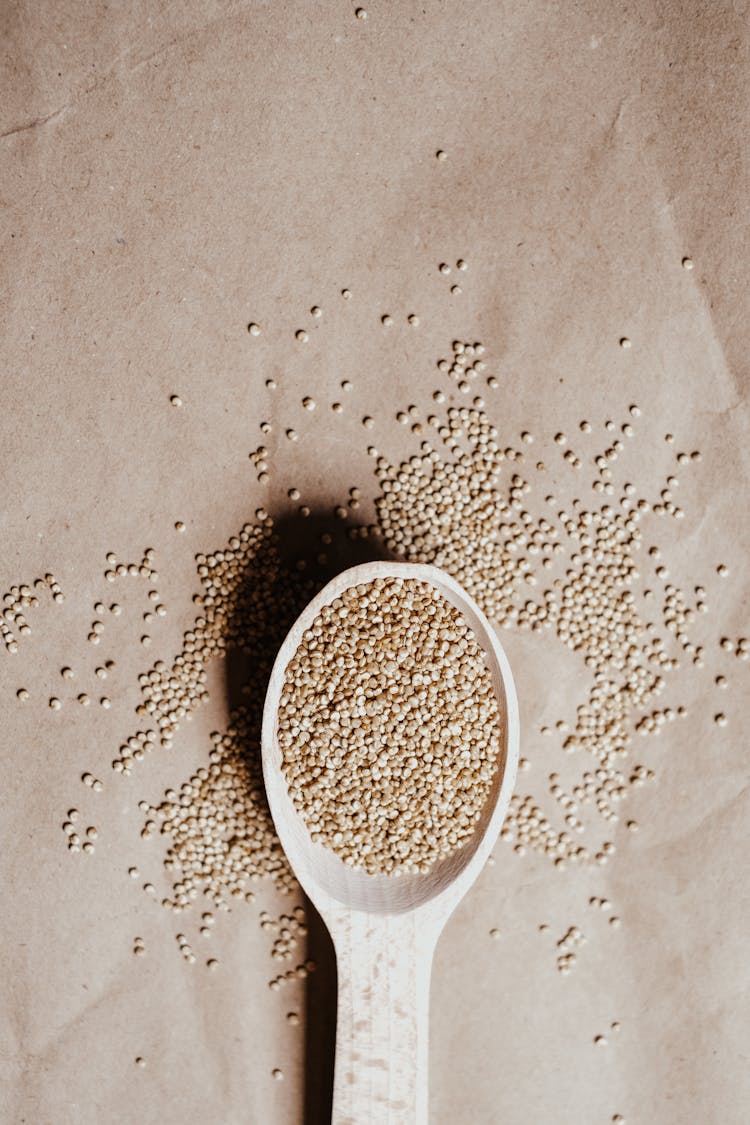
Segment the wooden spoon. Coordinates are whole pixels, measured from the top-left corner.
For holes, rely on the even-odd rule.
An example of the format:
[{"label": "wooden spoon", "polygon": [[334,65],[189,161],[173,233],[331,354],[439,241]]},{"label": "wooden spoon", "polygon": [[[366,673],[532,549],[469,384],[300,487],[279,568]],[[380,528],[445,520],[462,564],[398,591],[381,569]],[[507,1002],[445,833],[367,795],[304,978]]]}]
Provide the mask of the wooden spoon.
[{"label": "wooden spoon", "polygon": [[[514,784],[518,760],[519,722],[515,689],[508,661],[485,615],[454,579],[433,566],[375,561],[341,572],[311,601],[291,629],[275,660],[265,702],[262,733],[262,762],[269,805],[282,846],[300,884],[326,923],[337,953],[338,998],[333,1110],[333,1125],[426,1125],[428,1096],[428,1010],[431,964],[437,939],[450,914],[481,871],[498,836]],[[461,611],[486,654],[500,706],[503,734],[494,784],[474,833],[463,847],[422,874],[372,875],[345,865],[332,850],[311,841],[308,829],[288,794],[277,737],[279,703],[287,667],[318,612],[348,588],[379,578],[415,579],[430,584]]]}]

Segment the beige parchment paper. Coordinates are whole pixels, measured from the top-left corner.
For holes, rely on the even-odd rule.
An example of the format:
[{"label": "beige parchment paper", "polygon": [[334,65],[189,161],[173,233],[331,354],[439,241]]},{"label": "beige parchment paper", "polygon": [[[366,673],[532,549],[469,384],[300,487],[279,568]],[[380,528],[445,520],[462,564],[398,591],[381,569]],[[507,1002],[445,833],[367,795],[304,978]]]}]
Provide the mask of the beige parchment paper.
[{"label": "beige parchment paper", "polygon": [[[325,1120],[331,1078],[336,976],[330,946],[316,919],[296,956],[317,961],[317,971],[275,993],[267,985],[278,970],[259,913],[288,907],[269,882],[218,920],[210,939],[199,935],[201,904],[177,917],[160,905],[167,886],[162,838],[143,839],[139,801],[154,802],[207,761],[212,731],[226,728],[231,697],[223,659],[209,668],[209,702],[124,780],[110,765],[138,724],[139,675],[176,654],[195,617],[196,554],[220,549],[262,505],[306,551],[293,486],[323,524],[356,486],[363,494],[359,522],[372,521],[378,489],[368,444],[398,463],[418,444],[395,414],[415,404],[426,416],[440,382],[436,364],[458,339],[485,344],[485,404],[503,445],[523,449],[537,494],[595,504],[593,454],[613,440],[604,423],[634,426],[615,473],[655,499],[672,473],[683,520],[644,516],[643,572],[662,596],[647,546],[658,545],[671,582],[706,603],[690,634],[704,652],[700,668],[684,652],[659,705],[687,710],[656,737],[634,737],[629,763],[654,772],[606,824],[586,805],[581,839],[593,854],[611,841],[608,862],[555,866],[548,857],[500,840],[494,860],[449,923],[437,950],[431,998],[430,1119],[437,1125],[596,1125],[618,1119],[650,1125],[738,1125],[748,1119],[747,673],[736,646],[747,631],[747,13],[742,3],[367,2],[366,20],[351,2],[274,4],[213,0],[199,4],[9,3],[2,9],[0,131],[3,258],[0,593],[53,574],[65,601],[42,591],[13,652],[0,643],[3,905],[0,1016],[1,1119],[13,1125],[170,1125],[197,1121],[258,1125]],[[565,812],[550,795],[550,771],[571,779],[587,766],[562,746],[589,684],[583,664],[550,633],[502,631],[516,677],[523,725],[519,796],[530,795],[560,831]],[[107,553],[137,564],[151,547],[166,615],[146,624],[148,580],[106,581]],[[94,854],[68,852],[63,826],[72,807],[98,832]],[[576,476],[553,439],[561,431],[586,463]],[[575,928],[573,970],[558,971],[559,943]],[[267,482],[248,454],[267,446]],[[192,965],[179,954],[180,931],[198,955]],[[100,641],[86,639],[101,616]]]}]

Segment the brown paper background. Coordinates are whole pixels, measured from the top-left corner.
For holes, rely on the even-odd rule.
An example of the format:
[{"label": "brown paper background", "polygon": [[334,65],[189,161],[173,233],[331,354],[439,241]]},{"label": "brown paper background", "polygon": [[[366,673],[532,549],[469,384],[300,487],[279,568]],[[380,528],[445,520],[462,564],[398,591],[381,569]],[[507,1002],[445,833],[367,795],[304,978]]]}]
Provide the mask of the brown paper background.
[{"label": "brown paper background", "polygon": [[[120,741],[135,729],[136,674],[175,653],[192,618],[196,552],[220,547],[261,504],[283,516],[291,484],[323,513],[355,484],[374,497],[370,440],[399,457],[412,451],[394,411],[428,399],[453,337],[482,340],[503,387],[486,401],[505,443],[531,428],[553,479],[568,480],[550,436],[642,408],[628,470],[657,489],[680,448],[702,450],[702,464],[677,470],[686,520],[652,525],[676,582],[707,586],[710,612],[699,624],[707,667],[675,675],[666,694],[689,707],[689,719],[635,749],[657,772],[656,784],[632,791],[618,827],[588,831],[618,845],[610,864],[558,871],[534,854],[519,858],[505,844],[450,922],[438,946],[431,998],[431,1122],[449,1125],[598,1125],[620,1112],[629,1123],[740,1123],[748,1119],[746,666],[717,646],[747,629],[747,243],[748,13],[744,3],[369,3],[366,22],[338,0],[332,3],[8,3],[1,14],[2,384],[0,582],[3,590],[53,570],[67,595],[61,607],[43,601],[15,655],[0,651],[3,771],[3,961],[0,1036],[2,1120],[33,1125],[176,1122],[283,1123],[324,1120],[335,980],[324,936],[313,933],[307,1028],[289,1028],[283,1012],[304,1007],[303,991],[268,992],[273,966],[255,908],[236,909],[211,938],[220,972],[183,964],[173,934],[197,926],[154,905],[126,876],[131,864],[160,879],[160,843],[141,841],[138,799],[153,800],[206,759],[209,732],[227,722],[221,666],[210,666],[211,702],[177,738],[123,782],[108,767]],[[572,716],[585,691],[579,664],[553,640],[512,632],[503,635],[518,681],[528,771],[518,788],[544,797],[548,770],[561,768],[560,739],[542,740],[539,726]],[[108,550],[128,561],[153,545],[168,616],[154,626],[151,650],[139,646],[145,585],[110,588],[102,577]],[[94,857],[68,855],[60,825],[72,805],[101,830]],[[122,601],[126,612],[95,650],[85,641],[97,599]],[[555,972],[556,940],[572,924],[589,938],[568,978]],[[247,453],[262,442],[270,447],[271,485],[258,486]],[[326,410],[346,376],[355,384],[341,421]],[[608,896],[623,924],[613,932],[588,896]],[[77,690],[112,696],[112,711],[71,703]],[[467,274],[441,278],[437,264],[466,258]],[[105,655],[118,663],[105,687],[92,674]],[[269,887],[259,887],[257,908],[284,909]],[[604,1050],[592,1042],[615,1019],[623,1025]],[[106,783],[96,796],[78,781],[88,768]],[[732,682],[719,699],[712,677],[721,670]],[[320,403],[312,418],[299,405],[306,392]],[[145,938],[147,957],[132,957],[133,935]],[[77,670],[71,687],[58,677],[64,663]],[[642,824],[637,836],[624,831],[625,813]],[[46,706],[50,695],[65,696],[59,715]],[[377,419],[371,435],[358,422],[368,411]],[[250,319],[264,325],[257,341],[245,331]],[[720,708],[731,720],[721,731],[711,719]],[[296,446],[282,437],[287,425],[300,429]]]}]

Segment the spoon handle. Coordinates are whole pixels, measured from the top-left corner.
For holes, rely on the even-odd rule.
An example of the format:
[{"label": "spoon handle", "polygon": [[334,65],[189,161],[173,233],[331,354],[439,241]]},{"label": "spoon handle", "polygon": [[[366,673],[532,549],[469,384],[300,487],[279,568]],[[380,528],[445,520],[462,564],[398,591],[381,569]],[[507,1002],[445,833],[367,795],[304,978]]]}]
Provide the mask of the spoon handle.
[{"label": "spoon handle", "polygon": [[375,914],[354,910],[342,912],[331,928],[337,955],[338,1001],[332,1125],[427,1125],[428,1081],[428,1014],[430,973],[436,935],[415,913]]}]

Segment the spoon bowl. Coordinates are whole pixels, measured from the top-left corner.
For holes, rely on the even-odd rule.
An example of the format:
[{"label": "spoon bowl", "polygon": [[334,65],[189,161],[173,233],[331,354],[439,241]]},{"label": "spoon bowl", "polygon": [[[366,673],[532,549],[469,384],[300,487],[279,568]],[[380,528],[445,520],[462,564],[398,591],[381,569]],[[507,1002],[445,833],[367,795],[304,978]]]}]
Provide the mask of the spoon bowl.
[{"label": "spoon bowl", "polygon": [[[497,839],[515,781],[519,740],[518,706],[510,666],[491,625],[474,601],[454,579],[436,567],[410,563],[372,562],[341,572],[308,604],[287,635],[274,664],[265,701],[262,731],[262,763],[269,806],[282,846],[300,884],[324,920],[336,948],[339,988],[333,1118],[335,1125],[423,1125],[427,1118],[427,1034],[430,967],[437,938],[450,914],[481,871]],[[501,739],[493,784],[473,833],[465,845],[422,873],[372,875],[347,865],[331,850],[313,840],[287,789],[278,737],[279,705],[287,668],[308,628],[323,608],[352,586],[390,578],[419,580],[431,586],[460,611],[483,650],[495,689],[501,720]]]}]

